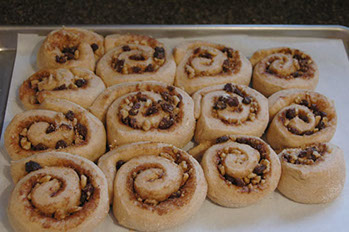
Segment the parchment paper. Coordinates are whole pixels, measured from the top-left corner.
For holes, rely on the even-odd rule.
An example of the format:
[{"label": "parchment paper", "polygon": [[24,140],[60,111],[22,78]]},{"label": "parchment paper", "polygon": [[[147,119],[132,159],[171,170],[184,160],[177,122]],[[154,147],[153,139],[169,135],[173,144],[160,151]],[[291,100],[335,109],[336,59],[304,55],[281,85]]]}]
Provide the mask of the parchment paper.
[{"label": "parchment paper", "polygon": [[[183,224],[170,231],[278,231],[348,231],[347,226],[349,215],[349,185],[347,180],[342,195],[333,202],[328,204],[308,205],[296,203],[284,197],[277,191],[271,194],[257,204],[243,208],[224,208],[213,203],[207,199],[198,213]],[[335,100],[338,117],[338,125],[336,133],[331,142],[341,147],[345,154],[347,170],[349,170],[349,144],[348,140],[349,130],[348,116],[349,112],[349,63],[342,41],[334,39],[266,37],[254,37],[245,35],[223,36],[218,36],[190,38],[190,40],[197,39],[210,41],[225,44],[239,50],[249,58],[257,49],[282,46],[287,46],[301,49],[310,54],[319,66],[320,79],[317,91]],[[39,47],[44,37],[31,34],[19,34],[18,38],[17,53],[9,96],[0,146],[0,207],[0,231],[12,231],[7,216],[7,206],[10,194],[14,186],[11,179],[9,166],[10,160],[3,144],[4,131],[14,115],[25,110],[18,99],[18,88],[22,82],[37,70],[36,65],[36,55]],[[104,222],[97,227],[94,231],[129,231],[119,226],[111,213]],[[186,38],[164,38],[159,40],[171,48]]]}]

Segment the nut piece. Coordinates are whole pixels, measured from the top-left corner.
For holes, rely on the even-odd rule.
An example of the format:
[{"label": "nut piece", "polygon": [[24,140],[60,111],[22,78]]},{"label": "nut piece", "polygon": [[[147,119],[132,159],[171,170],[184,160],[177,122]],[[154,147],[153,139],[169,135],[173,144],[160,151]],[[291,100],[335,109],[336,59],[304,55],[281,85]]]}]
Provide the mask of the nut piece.
[{"label": "nut piece", "polygon": [[172,161],[174,161],[173,157],[169,154],[164,152],[162,152],[158,155],[160,155],[160,157],[162,157]]},{"label": "nut piece", "polygon": [[218,168],[222,176],[223,175],[224,177],[225,173],[225,167],[223,165],[219,165]]},{"label": "nut piece", "polygon": [[154,205],[154,206],[158,204],[158,201],[154,199],[146,199],[144,202],[144,203]]},{"label": "nut piece", "polygon": [[183,174],[182,185],[188,180],[189,176],[189,174],[187,173],[185,173]]},{"label": "nut piece", "polygon": [[187,161],[183,161],[180,163],[180,167],[185,171],[187,170],[188,166],[186,162]]},{"label": "nut piece", "polygon": [[145,132],[146,131],[150,130],[151,126],[151,124],[149,120],[145,120],[143,123],[142,128]]},{"label": "nut piece", "polygon": [[23,137],[20,142],[21,147],[26,150],[30,150],[31,148],[31,142],[28,141],[26,137]]},{"label": "nut piece", "polygon": [[80,180],[80,186],[82,189],[85,188],[85,187],[87,183],[87,177],[85,175],[81,175]]},{"label": "nut piece", "polygon": [[52,177],[49,175],[47,175],[43,177],[39,180],[40,183],[44,183],[50,181]]}]

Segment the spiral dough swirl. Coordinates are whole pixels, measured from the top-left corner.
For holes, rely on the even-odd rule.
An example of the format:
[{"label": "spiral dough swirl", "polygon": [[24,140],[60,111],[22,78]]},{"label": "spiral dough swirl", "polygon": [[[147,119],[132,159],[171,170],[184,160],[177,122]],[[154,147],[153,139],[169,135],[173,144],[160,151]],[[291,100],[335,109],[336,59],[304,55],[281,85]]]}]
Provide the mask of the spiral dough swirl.
[{"label": "spiral dough swirl", "polygon": [[174,57],[178,67],[177,66],[175,85],[185,89],[190,94],[191,94],[198,90],[208,86],[232,82],[238,84],[248,85],[250,81],[252,72],[252,67],[247,58],[242,55],[240,51],[222,45],[201,41],[189,41],[191,42],[186,42],[179,45],[174,49]]},{"label": "spiral dough swirl", "polygon": [[106,133],[103,125],[100,121],[87,111],[81,107],[69,101],[62,99],[46,98],[40,105],[40,109],[30,110],[16,115],[10,123],[5,132],[4,142],[11,159],[16,160],[24,158],[41,152],[57,150],[79,155],[94,161],[105,152],[106,147]]},{"label": "spiral dough swirl", "polygon": [[285,148],[298,147],[306,144],[324,142],[328,142],[333,136],[335,132],[337,124],[337,116],[333,102],[325,96],[319,93],[305,90],[297,90],[286,90],[280,91],[269,97],[269,112],[271,123],[266,133],[266,137],[270,145],[276,150],[280,150]]},{"label": "spiral dough swirl", "polygon": [[9,203],[9,208],[8,212],[10,221],[13,227],[18,231],[89,231],[102,221],[107,216],[109,209],[107,189],[107,183],[103,174],[93,162],[81,157],[77,157],[67,153],[57,152],[50,152],[35,155],[31,157],[14,162],[11,166],[11,173],[16,186],[12,193]]},{"label": "spiral dough swirl", "polygon": [[275,48],[263,50],[260,50],[254,53],[250,60],[254,67],[252,84],[255,89],[268,97],[274,93],[281,90],[294,88],[314,90],[316,87],[318,82],[319,76],[317,65],[311,57],[305,53],[297,49],[283,47],[281,48]]},{"label": "spiral dough swirl", "polygon": [[164,45],[155,39],[147,36],[139,35],[123,35],[115,34],[113,35],[108,35],[105,40],[105,44],[107,52],[101,59],[97,65],[96,71],[97,75],[103,79],[107,86],[110,86],[126,82],[144,81],[151,80],[163,82],[169,84],[173,84],[176,66],[172,56]]},{"label": "spiral dough swirl", "polygon": [[268,101],[263,95],[252,89],[246,86],[227,83],[228,84],[208,87],[198,91],[193,96],[195,107],[195,117],[198,119],[195,134],[195,140],[199,143],[206,140],[211,140],[217,137],[227,134],[237,134],[244,135],[261,136],[266,128],[268,123]]},{"label": "spiral dough swirl", "polygon": [[109,194],[113,200],[113,211],[115,216],[120,224],[129,228],[145,231],[163,230],[182,223],[192,215],[199,209],[205,198],[207,189],[207,185],[201,168],[198,162],[192,157],[185,152],[173,146],[164,144],[148,142],[141,142],[122,146],[108,153],[100,159],[98,165],[106,175],[108,182]]},{"label": "spiral dough swirl", "polygon": [[280,163],[275,153],[264,141],[257,137],[236,135],[218,137],[215,141],[208,141],[202,144],[198,145],[198,148],[193,148],[189,153],[198,158],[200,153],[203,154],[201,165],[202,165],[208,185],[208,197],[213,201],[221,205],[228,207],[243,207],[254,203],[260,200],[270,193],[274,191],[279,180],[281,171]]}]

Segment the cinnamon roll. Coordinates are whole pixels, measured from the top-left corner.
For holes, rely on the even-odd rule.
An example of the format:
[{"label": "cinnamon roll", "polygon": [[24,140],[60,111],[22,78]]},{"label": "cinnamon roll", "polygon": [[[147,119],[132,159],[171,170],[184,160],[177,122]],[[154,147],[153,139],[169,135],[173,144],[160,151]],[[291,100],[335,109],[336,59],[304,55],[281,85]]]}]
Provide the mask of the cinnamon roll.
[{"label": "cinnamon roll", "polygon": [[302,51],[285,47],[275,48],[260,50],[254,53],[250,60],[254,68],[253,73],[252,86],[258,91],[268,97],[274,93],[281,90],[295,88],[313,90],[316,88],[319,78],[319,72],[316,64],[310,56]]},{"label": "cinnamon roll", "polygon": [[176,69],[176,65],[171,54],[163,44],[155,39],[147,36],[139,35],[124,35],[114,34],[106,37],[105,41],[105,45],[107,53],[103,56],[97,65],[96,72],[104,81],[108,87],[109,86],[126,82],[144,81],[151,80],[163,82],[169,84],[173,84]]},{"label": "cinnamon roll", "polygon": [[16,185],[9,200],[8,213],[9,220],[13,228],[17,231],[90,231],[108,216],[109,206],[106,178],[100,169],[92,162],[84,158],[61,152],[48,152],[34,155],[18,161],[12,162],[11,167],[11,172],[13,180]]},{"label": "cinnamon roll", "polygon": [[306,144],[324,142],[330,141],[335,132],[337,124],[337,115],[335,109],[334,102],[318,92],[294,89],[277,92],[269,97],[269,113],[271,122],[267,131],[266,137],[270,145],[276,150],[281,150],[285,148],[298,147]]},{"label": "cinnamon roll", "polygon": [[207,141],[201,145],[199,149],[195,148],[188,152],[198,158],[200,154],[204,154],[201,162],[208,185],[208,197],[217,204],[227,207],[242,207],[253,204],[262,199],[276,189],[280,177],[281,171],[280,161],[274,151],[264,141],[257,137],[234,135],[229,136],[223,136],[211,141]]},{"label": "cinnamon roll", "polygon": [[24,81],[19,90],[19,97],[26,109],[32,109],[39,108],[40,103],[47,98],[54,98],[65,99],[80,105],[85,108],[89,107],[95,99],[105,88],[103,81],[91,71],[84,68],[72,68],[68,69],[47,69],[36,72],[26,80]]},{"label": "cinnamon roll", "polygon": [[194,106],[191,97],[181,89],[158,82],[152,82],[124,83],[107,88],[95,101],[90,108],[90,111],[106,124],[109,146],[112,148],[116,146],[139,141],[149,141],[170,143],[179,147],[185,146],[191,139],[194,133],[195,123],[193,110]]},{"label": "cinnamon roll", "polygon": [[193,95],[194,105],[195,105],[194,114],[197,121],[195,136],[195,141],[199,143],[206,140],[211,140],[217,137],[227,134],[234,134],[258,136],[261,137],[268,124],[268,101],[263,95],[252,89],[243,85],[236,85],[228,82],[227,84],[208,87],[198,91]]},{"label": "cinnamon roll", "polygon": [[332,144],[326,143],[315,144],[307,145],[301,148],[285,149],[279,155],[282,167],[282,173],[278,187],[278,190],[284,195],[292,200],[297,202],[310,204],[319,203],[326,203],[331,201],[338,197],[343,189],[345,181],[345,162],[343,152],[340,148]]},{"label": "cinnamon roll", "polygon": [[120,224],[126,227],[142,231],[154,231],[163,230],[180,224],[187,220],[198,211],[206,197],[207,185],[203,172],[198,162],[184,151],[171,145],[149,142],[141,142],[122,146],[109,152],[100,158],[98,165],[106,175],[108,182],[109,195],[113,198],[113,213]]},{"label": "cinnamon roll", "polygon": [[191,94],[198,90],[208,86],[232,82],[238,84],[248,85],[250,81],[252,73],[252,67],[249,61],[240,51],[218,44],[201,41],[193,41],[189,42],[185,42],[177,46],[174,50],[174,57],[177,64],[178,65],[176,73],[175,85],[184,89],[190,94]]},{"label": "cinnamon roll", "polygon": [[98,60],[104,53],[104,38],[98,34],[84,29],[63,27],[63,28],[53,31],[48,35],[39,50],[37,57],[37,67],[40,69],[61,68],[82,67],[94,71],[95,69],[95,65]]},{"label": "cinnamon roll", "polygon": [[40,109],[30,110],[16,115],[12,120],[6,129],[4,137],[4,141],[6,149],[12,159],[16,160],[31,156],[36,153],[57,150],[77,155],[82,156],[93,161],[105,153],[106,147],[106,133],[103,124],[97,118],[81,107],[67,100],[47,98],[40,105]]}]

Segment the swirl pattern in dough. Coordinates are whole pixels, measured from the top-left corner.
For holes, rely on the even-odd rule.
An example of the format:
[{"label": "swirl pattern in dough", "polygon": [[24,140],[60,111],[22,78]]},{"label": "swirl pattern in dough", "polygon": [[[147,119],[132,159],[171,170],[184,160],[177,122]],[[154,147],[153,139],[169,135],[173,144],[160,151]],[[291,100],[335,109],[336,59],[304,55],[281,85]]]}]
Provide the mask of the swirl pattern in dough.
[{"label": "swirl pattern in dough", "polygon": [[11,173],[13,180],[16,185],[12,193],[9,201],[8,214],[11,224],[16,231],[26,232],[33,231],[90,231],[102,221],[107,216],[109,209],[109,204],[106,179],[102,171],[92,162],[84,158],[61,152],[49,152],[34,155],[11,163]]},{"label": "swirl pattern in dough", "polygon": [[37,57],[37,65],[39,69],[63,68],[80,67],[95,71],[95,65],[98,60],[104,53],[104,38],[98,34],[84,29],[63,27],[63,28],[53,31],[49,33],[39,50]]},{"label": "swirl pattern in dough", "polygon": [[37,153],[56,150],[78,155],[94,161],[100,157],[106,151],[106,133],[103,124],[97,118],[81,107],[67,100],[47,98],[40,105],[40,109],[30,110],[16,115],[12,120],[6,129],[4,137],[4,141],[6,149],[12,160],[18,160],[30,156]]},{"label": "swirl pattern in dough", "polygon": [[113,86],[106,89],[95,101],[90,108],[90,111],[102,121],[106,123],[108,138],[108,142],[111,148],[116,146],[139,141],[149,141],[169,143],[179,147],[185,146],[191,139],[194,133],[195,123],[193,110],[194,106],[193,102],[189,95],[181,89],[158,82],[146,81],[148,82],[125,83]]},{"label": "swirl pattern in dough", "polygon": [[97,75],[103,79],[107,86],[110,86],[126,82],[145,81],[158,81],[173,85],[176,68],[176,65],[171,54],[163,44],[155,39],[147,36],[139,35],[123,35],[115,34],[113,35],[108,35],[105,40],[105,45],[107,53],[103,56],[97,65],[96,71]]},{"label": "swirl pattern in dough", "polygon": [[337,121],[337,116],[334,104],[334,102],[323,95],[319,93],[305,90],[292,89],[278,92],[269,97],[269,113],[271,122],[267,131],[266,136],[268,143],[276,150],[281,150],[285,148],[298,147],[307,144],[325,142],[330,141],[336,131]]},{"label": "swirl pattern in dough", "polygon": [[316,88],[319,78],[319,72],[316,64],[312,58],[307,54],[300,50],[283,47],[279,48],[260,50],[254,53],[250,60],[254,67],[253,74],[252,84],[255,89],[263,94],[267,97],[278,91],[292,88],[313,90]]},{"label": "swirl pattern in dough", "polygon": [[203,172],[198,162],[184,151],[177,148],[171,145],[149,142],[140,142],[122,146],[115,149],[100,158],[98,165],[107,176],[110,199],[113,199],[113,211],[115,216],[120,224],[126,227],[142,231],[156,231],[166,229],[180,224],[187,220],[198,211],[206,197],[207,185]]},{"label": "swirl pattern in dough", "polygon": [[103,81],[91,71],[83,68],[72,68],[68,69],[47,69],[36,72],[26,80],[24,81],[19,90],[19,97],[26,109],[32,109],[39,108],[40,103],[47,98],[54,98],[65,99],[80,105],[85,108],[89,107],[95,99],[105,88]]},{"label": "swirl pattern in dough", "polygon": [[208,86],[232,82],[238,84],[248,85],[250,81],[252,73],[252,67],[249,61],[240,51],[218,44],[201,41],[193,41],[189,42],[185,42],[177,46],[174,50],[174,56],[177,66],[175,85],[184,89],[190,94],[191,94],[198,90]]},{"label": "swirl pattern in dough", "polygon": [[203,157],[201,162],[208,185],[208,197],[217,204],[228,207],[243,207],[254,203],[260,200],[275,190],[277,186],[280,177],[281,171],[280,161],[274,151],[264,141],[257,137],[236,135],[224,136],[218,138],[214,141],[207,141],[188,152],[199,159],[203,153]]},{"label": "swirl pattern in dough", "polygon": [[246,86],[228,83],[224,85],[218,85],[205,88],[196,92],[193,96],[195,106],[194,113],[197,120],[195,135],[195,141],[199,143],[206,140],[210,140],[226,134],[233,134],[257,136],[261,137],[268,124],[268,101],[263,95],[252,89]]},{"label": "swirl pattern in dough", "polygon": [[332,144],[326,143],[320,143],[303,146],[302,148],[284,149],[279,155],[282,167],[282,174],[278,186],[278,190],[287,197],[297,202],[310,204],[330,202],[339,196],[344,187],[346,171],[345,170],[345,163],[343,151],[338,147]]}]

